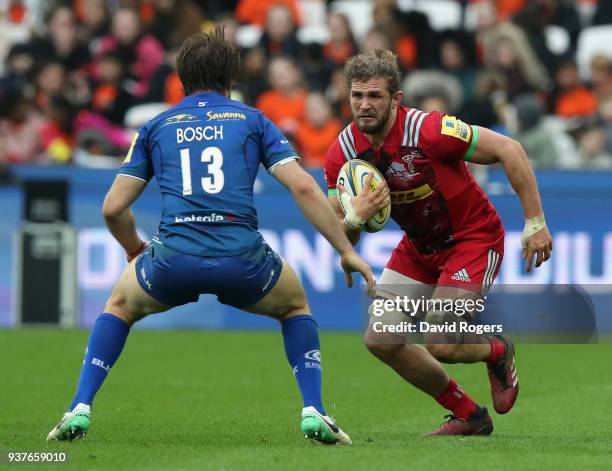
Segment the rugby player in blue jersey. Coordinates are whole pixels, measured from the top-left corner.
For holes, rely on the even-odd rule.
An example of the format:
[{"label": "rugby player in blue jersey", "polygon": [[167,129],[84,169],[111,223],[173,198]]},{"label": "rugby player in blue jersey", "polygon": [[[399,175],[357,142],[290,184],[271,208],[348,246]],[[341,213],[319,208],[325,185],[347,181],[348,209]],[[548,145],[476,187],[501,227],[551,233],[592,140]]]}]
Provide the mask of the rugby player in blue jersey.
[{"label": "rugby player in blue jersey", "polygon": [[[370,267],[357,255],[315,180],[300,167],[296,153],[278,128],[258,110],[228,98],[239,69],[239,53],[224,37],[221,29],[212,33],[194,35],[184,42],[177,58],[177,70],[187,96],[177,105],[161,114],[139,129],[124,163],[104,201],[103,212],[109,230],[125,250],[130,263],[122,273],[90,335],[76,394],[68,410],[48,435],[48,440],[71,440],[85,436],[90,427],[92,402],[122,350],[131,326],[146,316],[197,300],[201,293],[215,294],[221,303],[278,319],[281,323],[286,355],[295,375],[303,400],[301,431],[308,438],[325,443],[350,443],[350,439],[327,415],[321,399],[321,372],[318,330],[300,282],[292,268],[267,245],[258,231],[257,215],[253,203],[253,186],[260,163],[289,190],[303,214],[340,254],[348,285],[352,285],[351,272],[361,272],[371,289],[374,281]],[[130,207],[154,175],[162,194],[162,214],[158,232],[149,245],[139,239]],[[379,191],[381,200],[389,195]]]}]

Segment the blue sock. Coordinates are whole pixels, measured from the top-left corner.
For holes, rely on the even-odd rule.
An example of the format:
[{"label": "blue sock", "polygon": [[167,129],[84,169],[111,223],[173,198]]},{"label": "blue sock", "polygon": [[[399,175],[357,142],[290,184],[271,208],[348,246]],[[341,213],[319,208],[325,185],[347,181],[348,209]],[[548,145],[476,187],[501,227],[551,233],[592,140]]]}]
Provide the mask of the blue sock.
[{"label": "blue sock", "polygon": [[320,346],[317,322],[309,315],[298,315],[287,319],[281,322],[286,356],[293,370],[302,396],[304,407],[312,406],[322,414],[326,416],[321,397],[321,379]]},{"label": "blue sock", "polygon": [[69,410],[71,410],[79,403],[91,405],[95,395],[104,381],[110,369],[116,362],[124,347],[130,328],[126,322],[114,315],[103,313],[97,319],[91,332],[76,394]]}]

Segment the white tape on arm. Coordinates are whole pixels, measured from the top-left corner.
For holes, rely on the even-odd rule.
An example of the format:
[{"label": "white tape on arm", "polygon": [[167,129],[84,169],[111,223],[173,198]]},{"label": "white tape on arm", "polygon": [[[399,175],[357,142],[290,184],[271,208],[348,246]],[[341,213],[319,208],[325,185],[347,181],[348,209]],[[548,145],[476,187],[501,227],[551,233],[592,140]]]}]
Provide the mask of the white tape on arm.
[{"label": "white tape on arm", "polygon": [[364,219],[357,215],[352,205],[351,200],[352,197],[346,192],[339,192],[339,198],[340,202],[345,214],[344,223],[350,228],[354,230],[361,230],[366,222]]},{"label": "white tape on arm", "polygon": [[544,215],[540,215],[529,219],[525,219],[525,225],[521,237],[521,243],[523,248],[526,248],[527,242],[531,236],[542,229],[546,227],[546,223]]}]

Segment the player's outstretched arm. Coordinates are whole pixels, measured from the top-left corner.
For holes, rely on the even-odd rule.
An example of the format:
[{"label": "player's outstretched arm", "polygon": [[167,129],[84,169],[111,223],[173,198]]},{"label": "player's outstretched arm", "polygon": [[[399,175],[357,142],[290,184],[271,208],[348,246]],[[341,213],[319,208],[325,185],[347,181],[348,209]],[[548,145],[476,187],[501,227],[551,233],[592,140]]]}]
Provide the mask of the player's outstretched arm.
[{"label": "player's outstretched arm", "polygon": [[535,176],[524,149],[517,141],[479,126],[478,131],[479,138],[475,149],[470,161],[481,164],[488,164],[501,163],[511,185],[520,199],[525,214],[525,226],[521,240],[523,244],[523,256],[527,261],[526,271],[530,272],[535,255],[537,268],[544,262],[549,259],[552,248],[552,238],[546,225],[540,197]]},{"label": "player's outstretched arm", "polygon": [[313,177],[301,168],[297,161],[292,161],[274,169],[273,176],[291,192],[300,210],[309,221],[328,241],[338,252],[342,258],[341,262],[347,278],[347,285],[352,286],[351,272],[360,272],[366,280],[370,290],[374,285],[374,279],[371,268],[355,252],[351,243],[346,236],[336,215],[328,203],[323,192]]},{"label": "player's outstretched arm", "polygon": [[129,262],[143,251],[147,244],[141,240],[137,234],[135,222],[133,214],[130,209],[131,204],[138,198],[146,186],[147,183],[139,179],[132,178],[128,176],[119,174],[115,179],[110,189],[105,198],[102,211],[108,228],[113,236],[125,250]]}]

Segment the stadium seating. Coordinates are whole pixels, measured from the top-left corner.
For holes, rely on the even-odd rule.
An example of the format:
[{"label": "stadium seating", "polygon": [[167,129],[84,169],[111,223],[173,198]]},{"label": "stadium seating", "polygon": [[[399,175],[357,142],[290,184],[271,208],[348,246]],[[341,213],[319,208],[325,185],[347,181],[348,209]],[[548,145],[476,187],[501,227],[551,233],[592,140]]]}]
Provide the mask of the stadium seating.
[{"label": "stadium seating", "polygon": [[603,26],[596,26],[585,28],[581,33],[579,37],[576,56],[580,72],[581,78],[585,80],[589,80],[590,74],[589,66],[592,58],[595,54],[601,53],[606,55],[612,59],[612,50],[610,45],[612,44],[612,25],[605,25]]},{"label": "stadium seating", "polygon": [[398,7],[404,11],[410,11],[415,10],[426,14],[433,29],[436,30],[453,29],[460,28],[461,24],[461,6],[459,2],[452,0],[398,0]]},{"label": "stadium seating", "polygon": [[327,15],[325,3],[319,0],[299,0],[298,5],[301,15],[302,21],[302,25],[299,29],[297,34],[299,41],[306,44],[314,42],[323,43],[327,42],[329,35],[327,23]]},{"label": "stadium seating", "polygon": [[330,4],[330,10],[340,12],[346,15],[350,22],[354,34],[357,40],[361,40],[374,25],[372,15],[373,3],[369,0],[337,0]]},{"label": "stadium seating", "polygon": [[169,106],[164,103],[146,103],[148,104],[137,105],[130,108],[126,113],[124,120],[124,124],[127,128],[136,129],[143,125],[157,115],[166,110]]},{"label": "stadium seating", "polygon": [[256,46],[262,34],[262,28],[256,25],[242,25],[237,28],[236,35],[236,42],[239,47],[246,48],[251,48]]},{"label": "stadium seating", "polygon": [[564,54],[569,49],[570,43],[570,38],[569,34],[567,30],[559,26],[551,25],[546,28],[545,32],[546,38],[546,43],[549,50],[554,53],[560,55]]}]

